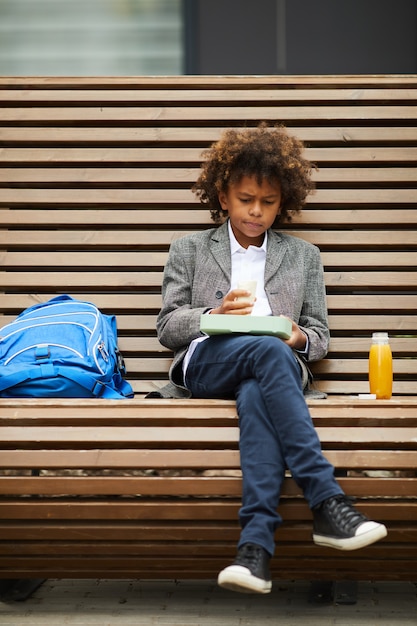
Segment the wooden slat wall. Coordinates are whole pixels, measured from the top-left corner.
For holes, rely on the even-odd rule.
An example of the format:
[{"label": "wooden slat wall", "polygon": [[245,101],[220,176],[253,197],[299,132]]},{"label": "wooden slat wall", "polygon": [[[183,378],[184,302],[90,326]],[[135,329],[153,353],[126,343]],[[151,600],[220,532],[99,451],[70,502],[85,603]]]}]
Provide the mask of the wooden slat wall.
[{"label": "wooden slat wall", "polygon": [[367,392],[367,358],[372,330],[388,330],[394,355],[394,394],[416,394],[417,384],[417,80],[416,76],[262,77],[79,78],[0,78],[0,260],[0,309],[6,323],[25,307],[62,291],[95,302],[106,311],[117,313],[121,346],[135,390],[140,395],[164,383],[171,356],[158,342],[154,330],[160,299],[162,272],[172,238],[212,226],[207,211],[199,207],[189,189],[197,174],[202,150],[218,137],[223,128],[256,125],[261,119],[285,124],[307,144],[306,154],[320,167],[314,176],[318,187],[302,214],[285,228],[321,247],[325,267],[332,340],[328,357],[314,367],[318,387],[333,395]]}]

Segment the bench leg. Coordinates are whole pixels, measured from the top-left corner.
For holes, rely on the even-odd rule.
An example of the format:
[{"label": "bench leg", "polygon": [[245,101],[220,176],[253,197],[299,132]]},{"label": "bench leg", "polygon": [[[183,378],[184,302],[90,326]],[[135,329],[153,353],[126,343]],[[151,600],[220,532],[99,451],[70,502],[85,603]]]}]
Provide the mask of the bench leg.
[{"label": "bench leg", "polygon": [[338,604],[347,605],[356,604],[357,600],[357,581],[312,581],[310,585],[309,602],[315,604]]},{"label": "bench leg", "polygon": [[0,599],[8,601],[24,601],[31,597],[31,595],[48,579],[5,579],[0,581]]}]

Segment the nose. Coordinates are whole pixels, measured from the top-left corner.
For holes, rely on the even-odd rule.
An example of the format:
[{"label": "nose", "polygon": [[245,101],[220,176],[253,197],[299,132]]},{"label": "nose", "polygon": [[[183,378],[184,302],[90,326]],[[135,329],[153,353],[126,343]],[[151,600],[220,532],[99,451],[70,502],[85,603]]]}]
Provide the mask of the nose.
[{"label": "nose", "polygon": [[251,204],[250,208],[249,213],[254,216],[260,216],[262,213],[262,209],[261,204],[259,201],[255,201]]}]

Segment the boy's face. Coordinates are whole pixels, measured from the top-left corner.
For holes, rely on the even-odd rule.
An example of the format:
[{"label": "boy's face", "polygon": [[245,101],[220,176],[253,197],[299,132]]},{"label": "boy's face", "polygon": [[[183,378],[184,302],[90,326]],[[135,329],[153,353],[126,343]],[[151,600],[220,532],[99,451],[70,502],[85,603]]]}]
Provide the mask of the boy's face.
[{"label": "boy's face", "polygon": [[246,248],[250,245],[261,246],[267,229],[271,227],[280,211],[282,196],[280,182],[270,182],[263,178],[260,185],[255,176],[243,176],[238,182],[229,185],[226,191],[219,193],[219,199],[222,209],[228,212],[234,235],[241,246]]}]

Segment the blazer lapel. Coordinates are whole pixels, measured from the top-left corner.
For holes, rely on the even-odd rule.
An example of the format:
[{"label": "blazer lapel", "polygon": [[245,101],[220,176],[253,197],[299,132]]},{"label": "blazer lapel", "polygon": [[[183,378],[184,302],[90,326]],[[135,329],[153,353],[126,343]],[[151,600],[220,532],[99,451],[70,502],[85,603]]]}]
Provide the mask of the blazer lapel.
[{"label": "blazer lapel", "polygon": [[215,230],[209,243],[210,250],[215,261],[230,284],[231,274],[231,253],[227,222],[226,222]]},{"label": "blazer lapel", "polygon": [[282,262],[286,252],[287,248],[286,242],[281,238],[280,234],[270,230],[268,232],[267,251],[265,267],[265,287],[276,273]]},{"label": "blazer lapel", "polygon": [[[231,279],[231,253],[227,222],[215,230],[208,245],[214,260],[229,283]],[[287,244],[281,237],[279,233],[269,230],[268,234],[267,251],[265,267],[265,286],[273,278],[281,264],[285,255],[287,248]]]}]

